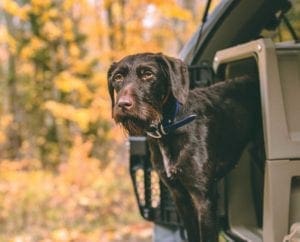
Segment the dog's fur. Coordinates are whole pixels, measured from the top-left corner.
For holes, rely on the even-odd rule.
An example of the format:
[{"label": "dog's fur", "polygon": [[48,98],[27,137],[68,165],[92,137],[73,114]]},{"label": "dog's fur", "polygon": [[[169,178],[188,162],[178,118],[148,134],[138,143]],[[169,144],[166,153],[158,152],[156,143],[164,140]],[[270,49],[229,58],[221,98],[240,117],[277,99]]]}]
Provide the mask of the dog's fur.
[{"label": "dog's fur", "polygon": [[[108,83],[109,91],[112,101],[112,115],[117,123],[121,123],[130,135],[145,135],[150,125],[160,123],[163,117],[164,110],[170,106],[177,100],[182,106],[177,114],[175,119],[180,119],[191,114],[196,114],[197,118],[192,122],[159,139],[148,138],[151,154],[151,160],[155,168],[173,196],[179,213],[184,223],[190,242],[217,242],[216,193],[216,186],[217,180],[228,172],[235,165],[247,143],[252,139],[253,135],[258,128],[260,111],[258,80],[245,77],[224,81],[206,88],[196,88],[189,91],[188,67],[180,60],[160,54],[144,53],[128,56],[116,63],[112,64],[108,72]],[[170,174],[166,173],[167,168]]]}]

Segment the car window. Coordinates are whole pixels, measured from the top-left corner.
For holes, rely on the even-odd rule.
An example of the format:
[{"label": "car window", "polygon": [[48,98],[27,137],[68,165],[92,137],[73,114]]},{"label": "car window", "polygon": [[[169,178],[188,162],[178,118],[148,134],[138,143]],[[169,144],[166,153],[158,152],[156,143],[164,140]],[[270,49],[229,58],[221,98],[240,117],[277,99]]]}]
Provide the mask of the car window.
[{"label": "car window", "polygon": [[[278,27],[274,30],[263,30],[261,34],[262,36],[263,37],[272,38],[274,42],[282,42],[295,40],[296,37],[299,41],[300,33],[300,0],[292,0],[291,2],[292,6],[290,10],[283,16],[279,16],[282,14],[279,12],[276,17],[281,19],[281,22]],[[285,16],[286,20],[284,18]]]}]

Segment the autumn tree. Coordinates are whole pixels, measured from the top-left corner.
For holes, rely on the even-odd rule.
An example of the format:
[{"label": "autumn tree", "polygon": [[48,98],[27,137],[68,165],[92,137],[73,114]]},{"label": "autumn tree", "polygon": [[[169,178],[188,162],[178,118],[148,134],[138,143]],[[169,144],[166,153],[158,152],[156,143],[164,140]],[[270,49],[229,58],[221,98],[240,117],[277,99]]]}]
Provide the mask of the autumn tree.
[{"label": "autumn tree", "polygon": [[77,135],[93,140],[97,143],[106,143],[105,134],[108,130],[108,125],[100,109],[101,103],[94,95],[98,90],[97,76],[94,69],[98,61],[88,56],[85,45],[86,37],[79,28],[82,20],[82,13],[88,7],[84,1],[41,1],[37,0],[29,1],[12,1],[8,0],[3,2],[2,6],[5,14],[2,20],[2,51],[6,53],[7,66],[2,66],[2,74],[6,77],[4,92],[5,98],[2,102],[3,112],[11,118],[11,122],[6,129],[7,141],[1,153],[2,156],[12,159],[25,157],[40,159],[45,166],[53,165],[66,159],[73,141],[73,137]]}]

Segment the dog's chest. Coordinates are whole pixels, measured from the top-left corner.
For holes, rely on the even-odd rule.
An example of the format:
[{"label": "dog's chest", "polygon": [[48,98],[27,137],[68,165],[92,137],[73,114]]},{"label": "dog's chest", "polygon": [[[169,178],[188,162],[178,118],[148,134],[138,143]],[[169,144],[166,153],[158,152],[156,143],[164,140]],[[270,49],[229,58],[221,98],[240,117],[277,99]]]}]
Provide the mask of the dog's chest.
[{"label": "dog's chest", "polygon": [[165,148],[161,145],[159,145],[159,148],[162,156],[164,168],[165,172],[166,172],[167,178],[171,178],[172,174],[171,173],[171,168],[172,164],[170,160],[170,156],[167,152]]},{"label": "dog's chest", "polygon": [[181,171],[178,165],[179,164],[180,154],[182,151],[183,147],[180,143],[182,142],[177,142],[177,139],[172,139],[167,142],[158,144],[159,150],[161,154],[162,157],[162,161],[164,169],[166,176],[168,179],[172,179],[176,177],[180,172]]},{"label": "dog's chest", "polygon": [[[206,124],[202,124],[197,127],[197,133],[188,132],[181,130],[182,132],[167,138],[167,139],[157,142],[158,147],[161,154],[163,168],[165,174],[168,179],[180,178],[184,173],[192,171],[196,167],[202,170],[204,164],[207,163],[208,159],[207,141],[208,131]],[[190,130],[191,126],[190,128],[186,130]]]}]

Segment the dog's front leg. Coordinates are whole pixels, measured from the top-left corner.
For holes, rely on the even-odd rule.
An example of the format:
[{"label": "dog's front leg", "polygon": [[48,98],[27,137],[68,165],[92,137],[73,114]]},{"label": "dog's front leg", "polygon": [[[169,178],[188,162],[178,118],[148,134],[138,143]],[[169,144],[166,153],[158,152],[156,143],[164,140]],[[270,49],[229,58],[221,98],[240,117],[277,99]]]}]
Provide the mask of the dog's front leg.
[{"label": "dog's front leg", "polygon": [[[181,159],[178,164],[178,168],[181,172],[179,178],[184,187],[188,192],[190,196],[195,209],[198,223],[198,229],[200,238],[199,242],[218,242],[217,209],[217,199],[215,186],[212,177],[212,167],[210,164],[212,163],[207,160],[203,159],[196,160],[191,158],[189,154],[196,154],[195,151],[186,150],[182,150],[181,155]],[[193,157],[201,157],[200,155],[196,156]]]},{"label": "dog's front leg", "polygon": [[217,206],[217,202],[216,197],[212,198],[208,195],[209,196],[203,196],[198,193],[196,194],[192,194],[192,199],[197,211],[199,224],[199,228],[201,240],[199,241],[204,242],[216,242],[218,241],[218,237]]},{"label": "dog's front leg", "polygon": [[177,208],[179,214],[184,224],[184,226],[186,230],[188,238],[188,242],[200,242],[199,220],[198,219],[197,211],[195,207],[191,197],[187,190],[185,189],[179,181],[173,181],[171,185],[171,192]]},{"label": "dog's front leg", "polygon": [[175,179],[168,177],[166,173],[160,148],[155,142],[149,141],[150,149],[151,159],[153,166],[158,173],[161,179],[168,188],[171,193],[175,203],[178,212],[183,222],[185,228],[187,232],[188,240],[190,242],[200,242],[199,225],[197,211],[195,207],[191,197],[187,190],[182,184],[179,179]]},{"label": "dog's front leg", "polygon": [[[213,198],[209,197],[209,195],[206,196],[198,195],[202,193],[191,191],[186,190],[185,186],[178,180],[174,180],[169,184],[171,187],[171,191],[179,213],[182,219],[187,232],[189,242],[218,242],[217,215],[217,201],[215,197]],[[212,192],[212,190],[209,191]]]}]

